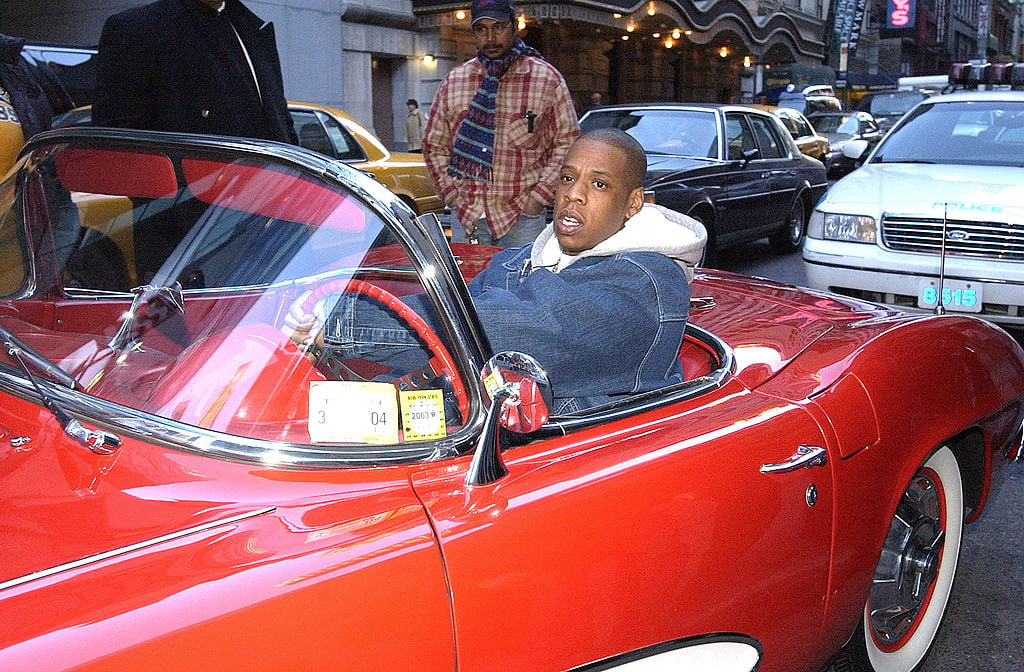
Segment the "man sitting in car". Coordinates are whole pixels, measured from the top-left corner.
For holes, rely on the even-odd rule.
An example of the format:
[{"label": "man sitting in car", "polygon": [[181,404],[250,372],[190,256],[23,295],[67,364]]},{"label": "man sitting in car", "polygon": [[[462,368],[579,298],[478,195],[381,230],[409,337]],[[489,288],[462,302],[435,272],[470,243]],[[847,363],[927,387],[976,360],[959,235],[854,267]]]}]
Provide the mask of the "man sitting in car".
[{"label": "man sitting in car", "polygon": [[[579,138],[570,148],[561,167],[554,205],[554,219],[531,245],[500,251],[468,287],[493,351],[519,350],[535,357],[548,371],[555,399],[553,413],[569,413],[684,380],[678,356],[689,312],[689,283],[706,241],[706,232],[698,220],[643,201],[642,180],[646,170],[646,156],[638,142],[621,130],[603,127]],[[322,346],[341,358],[363,357],[408,370],[416,367],[406,355],[419,344],[415,336],[376,302],[348,293],[327,297],[311,316],[301,311],[302,298],[294,303],[288,324],[294,342],[306,348]],[[430,322],[429,302],[423,296],[402,297],[411,308]],[[322,328],[316,314],[327,316]]]}]

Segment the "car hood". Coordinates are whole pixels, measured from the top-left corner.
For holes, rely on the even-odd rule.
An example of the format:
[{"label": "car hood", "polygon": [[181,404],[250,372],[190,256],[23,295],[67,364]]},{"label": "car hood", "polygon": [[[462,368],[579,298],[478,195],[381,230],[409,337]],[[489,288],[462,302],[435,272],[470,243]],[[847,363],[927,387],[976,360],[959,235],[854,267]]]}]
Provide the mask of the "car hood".
[{"label": "car hood", "polygon": [[841,208],[854,212],[876,214],[884,212],[936,213],[941,216],[944,203],[949,207],[949,216],[957,218],[988,218],[995,208],[1005,212],[1016,211],[1017,218],[1024,216],[1024,168],[911,164],[876,164],[868,163],[845,177],[830,188],[819,209],[835,210]]},{"label": "car hood", "polygon": [[717,159],[656,155],[647,154],[648,165],[645,182],[645,187],[649,188],[687,177],[713,167],[719,166],[723,163]]},{"label": "car hood", "polygon": [[[61,433],[49,413],[35,404],[13,397],[5,391],[0,398],[5,407],[3,431],[18,426],[20,445],[0,447],[0,504],[4,511],[0,531],[5,548],[0,565],[0,586],[4,588],[101,561],[105,556],[114,556],[174,539],[193,539],[202,529],[214,529],[268,512],[271,506],[236,491],[237,501],[219,498],[203,484],[212,482],[210,476],[185,467],[142,443],[129,439],[115,456],[98,456]],[[107,475],[116,462],[126,479],[113,484]],[[204,496],[193,496],[204,489]]]}]

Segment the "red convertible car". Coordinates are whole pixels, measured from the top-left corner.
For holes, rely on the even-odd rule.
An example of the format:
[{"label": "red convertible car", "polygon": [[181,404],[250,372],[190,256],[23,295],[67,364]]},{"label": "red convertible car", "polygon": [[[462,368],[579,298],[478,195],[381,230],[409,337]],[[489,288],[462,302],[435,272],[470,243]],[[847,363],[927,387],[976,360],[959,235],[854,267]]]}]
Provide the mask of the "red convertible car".
[{"label": "red convertible car", "polygon": [[[336,161],[299,148],[247,140],[82,128],[43,133],[26,146],[17,171],[0,188],[0,654],[2,670],[268,670],[567,671],[683,669],[722,672],[819,671],[840,657],[863,670],[909,672],[925,657],[940,626],[956,572],[963,524],[977,518],[1004,463],[1021,458],[1024,352],[999,328],[968,316],[919,316],[714,270],[697,272],[688,333],[680,351],[687,382],[567,416],[548,416],[545,366],[525,353],[491,353],[464,282],[487,263],[488,248],[448,245],[434,215],[418,217],[381,185]],[[396,372],[368,358],[313,363],[289,338],[284,319],[293,305],[347,291],[384,305],[422,341],[423,368]],[[430,316],[408,310],[409,294],[429,297]]]}]

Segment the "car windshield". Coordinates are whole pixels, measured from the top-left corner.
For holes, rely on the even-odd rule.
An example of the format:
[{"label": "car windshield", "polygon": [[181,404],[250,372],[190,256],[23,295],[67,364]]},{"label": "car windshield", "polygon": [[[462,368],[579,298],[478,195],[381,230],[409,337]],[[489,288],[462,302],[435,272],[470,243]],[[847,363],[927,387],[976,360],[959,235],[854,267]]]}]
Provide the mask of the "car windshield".
[{"label": "car windshield", "polygon": [[871,159],[873,163],[925,162],[931,163],[1006,166],[1024,167],[1024,103],[1001,101],[963,101],[922,105],[896,128],[879,147]]},{"label": "car windshield", "polygon": [[581,122],[581,130],[585,133],[596,128],[611,127],[622,129],[635,138],[648,153],[703,158],[715,158],[719,157],[718,127],[715,115],[712,111],[692,110],[631,110],[609,109],[589,112]]},{"label": "car windshield", "polygon": [[927,97],[925,93],[914,91],[900,91],[888,93],[876,93],[871,96],[867,105],[859,108],[865,110],[874,116],[900,116],[904,114],[919,102]]},{"label": "car windshield", "polygon": [[853,135],[858,132],[859,126],[857,118],[851,115],[824,115],[813,117],[810,119],[816,130],[820,133],[847,135]]},{"label": "car windshield", "polygon": [[[284,442],[346,458],[385,460],[416,456],[432,442],[458,431],[468,413],[468,398],[452,356],[451,321],[444,321],[423,279],[424,262],[416,263],[394,215],[382,215],[359,186],[384,192],[382,187],[344,167],[336,167],[342,178],[327,181],[299,163],[270,160],[261,153],[218,150],[214,144],[155,142],[117,145],[77,135],[36,148],[0,188],[0,325],[73,378],[89,403],[101,405],[111,417],[134,417],[132,426],[178,427],[180,432],[208,431],[207,441]],[[347,359],[320,358],[296,344],[289,313],[305,317],[346,295],[370,302],[418,340],[401,365],[385,363],[368,351]],[[23,371],[8,352],[0,356],[0,383],[18,384]]]}]

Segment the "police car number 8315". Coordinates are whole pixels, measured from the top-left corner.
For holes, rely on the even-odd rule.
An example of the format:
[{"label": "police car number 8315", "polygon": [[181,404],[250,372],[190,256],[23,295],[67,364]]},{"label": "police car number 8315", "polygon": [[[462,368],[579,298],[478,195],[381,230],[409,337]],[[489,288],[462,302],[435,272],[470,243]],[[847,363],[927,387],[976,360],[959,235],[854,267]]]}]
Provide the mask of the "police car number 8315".
[{"label": "police car number 8315", "polygon": [[971,282],[952,280],[943,280],[940,297],[939,281],[935,279],[920,280],[918,295],[918,306],[922,308],[934,308],[941,297],[941,302],[944,308],[951,311],[980,313],[982,306],[982,286]]}]

